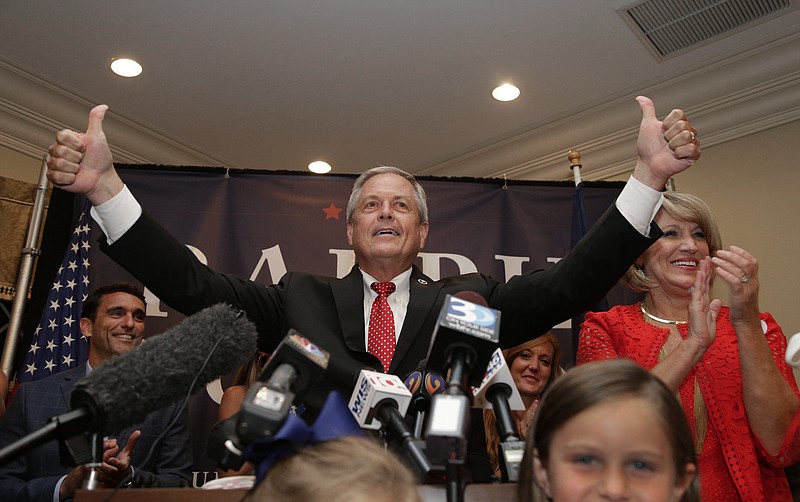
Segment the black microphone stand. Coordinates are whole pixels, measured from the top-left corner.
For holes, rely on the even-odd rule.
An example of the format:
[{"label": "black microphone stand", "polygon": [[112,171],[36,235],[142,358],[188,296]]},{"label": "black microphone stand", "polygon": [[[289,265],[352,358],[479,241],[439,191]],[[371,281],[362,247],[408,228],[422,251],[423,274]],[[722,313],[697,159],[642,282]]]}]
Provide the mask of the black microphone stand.
[{"label": "black microphone stand", "polygon": [[408,456],[421,478],[425,481],[431,475],[433,468],[421,444],[417,441],[406,425],[402,417],[398,411],[395,403],[390,401],[383,405],[378,404],[377,411],[377,419],[381,422],[383,430],[390,431],[389,436],[395,438],[399,443],[402,449]]},{"label": "black microphone stand", "polygon": [[513,420],[509,399],[512,390],[506,383],[498,383],[491,386],[486,393],[487,399],[492,405],[496,419],[499,441],[497,454],[500,462],[502,482],[517,482],[519,477],[519,471],[521,460],[525,447],[525,442],[519,438],[519,434]]},{"label": "black microphone stand", "polygon": [[[441,405],[448,400],[447,408],[460,410],[455,429],[448,431],[434,443],[437,459],[442,459],[445,466],[447,502],[463,502],[465,487],[462,472],[464,467],[466,452],[466,432],[469,420],[470,396],[466,393],[469,389],[469,372],[475,361],[475,352],[468,347],[462,346],[457,346],[452,348],[447,357],[448,375],[446,390],[443,394],[435,396],[432,406],[432,415],[436,421],[437,404]],[[431,436],[429,431],[429,441]]]},{"label": "black microphone stand", "polygon": [[85,433],[89,429],[90,415],[84,408],[75,410],[53,417],[47,425],[0,449],[0,467],[52,439],[58,438],[67,447],[77,465],[91,461],[92,451],[90,442]]}]

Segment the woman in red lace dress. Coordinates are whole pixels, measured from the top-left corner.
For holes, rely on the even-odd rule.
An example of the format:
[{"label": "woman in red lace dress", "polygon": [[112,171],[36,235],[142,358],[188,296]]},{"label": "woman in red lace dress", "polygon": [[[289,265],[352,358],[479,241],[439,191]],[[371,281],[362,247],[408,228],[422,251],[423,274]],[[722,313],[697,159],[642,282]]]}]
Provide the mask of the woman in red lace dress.
[{"label": "woman in red lace dress", "polygon": [[[663,205],[654,219],[665,234],[640,257],[625,277],[631,289],[645,293],[644,301],[635,305],[617,306],[607,312],[587,314],[579,336],[578,363],[615,358],[629,358],[652,372],[677,394],[693,431],[698,455],[702,497],[704,501],[792,501],[789,486],[782,468],[800,460],[800,395],[791,370],[784,360],[786,338],[771,314],[759,312],[757,262],[746,250],[733,246],[723,251],[718,230],[708,207],[702,200],[692,195],[666,192]],[[711,278],[714,274],[730,288],[730,306],[722,307],[719,300],[709,300]]]}]

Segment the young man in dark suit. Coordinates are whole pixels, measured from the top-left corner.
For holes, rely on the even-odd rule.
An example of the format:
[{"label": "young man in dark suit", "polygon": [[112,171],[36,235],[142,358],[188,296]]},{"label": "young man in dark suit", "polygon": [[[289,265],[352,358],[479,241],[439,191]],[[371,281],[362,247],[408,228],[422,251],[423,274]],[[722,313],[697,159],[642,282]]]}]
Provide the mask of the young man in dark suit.
[{"label": "young man in dark suit", "polygon": [[[142,343],[145,320],[145,299],[140,289],[131,283],[116,283],[98,288],[89,295],[84,303],[80,321],[80,331],[89,341],[89,355],[87,363],[20,386],[10,404],[0,426],[0,446],[5,446],[45,426],[51,418],[69,411],[70,395],[76,382],[113,357],[134,350]],[[148,415],[143,422],[121,431],[114,437],[104,440],[103,464],[95,471],[100,487],[110,488],[133,481],[137,477],[147,476],[163,481],[190,482],[192,462],[187,415],[185,411],[177,417],[178,405],[170,405]],[[73,468],[61,466],[58,441],[50,441],[0,468],[0,493],[3,499],[18,501],[58,502],[72,499],[89,474],[89,468],[82,465]],[[143,463],[161,432],[165,432],[151,457]],[[132,382],[119,382],[121,392],[128,385],[135,385],[136,375],[130,375]]]}]

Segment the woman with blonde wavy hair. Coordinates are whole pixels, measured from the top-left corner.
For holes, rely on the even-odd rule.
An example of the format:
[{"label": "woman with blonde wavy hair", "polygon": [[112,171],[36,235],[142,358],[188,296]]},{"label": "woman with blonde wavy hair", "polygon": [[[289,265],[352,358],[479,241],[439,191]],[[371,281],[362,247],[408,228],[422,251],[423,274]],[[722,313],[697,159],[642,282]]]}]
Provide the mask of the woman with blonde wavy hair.
[{"label": "woman with blonde wavy hair", "polygon": [[[519,345],[502,351],[525,407],[525,411],[512,411],[518,430],[520,438],[524,438],[528,428],[532,422],[540,399],[548,386],[557,379],[561,372],[561,361],[562,353],[560,345],[554,334],[550,332]],[[499,478],[501,474],[498,452],[499,440],[496,416],[492,410],[486,409],[484,413],[484,421],[487,451],[495,476]]]},{"label": "woman with blonde wavy hair", "polygon": [[[701,490],[704,501],[787,502],[793,500],[783,469],[800,459],[800,394],[791,369],[784,360],[787,342],[782,330],[771,314],[759,310],[759,291],[758,262],[749,252],[736,246],[723,249],[719,232],[709,207],[698,197],[687,193],[665,192],[663,205],[654,219],[664,233],[633,265],[625,278],[631,288],[644,294],[644,300],[633,305],[619,305],[606,312],[588,313],[580,331],[577,361],[579,365],[591,361],[619,358],[630,358],[662,380],[678,397],[691,427],[698,457]],[[729,305],[724,307],[719,299],[711,299],[711,281],[715,276],[730,293]]]}]

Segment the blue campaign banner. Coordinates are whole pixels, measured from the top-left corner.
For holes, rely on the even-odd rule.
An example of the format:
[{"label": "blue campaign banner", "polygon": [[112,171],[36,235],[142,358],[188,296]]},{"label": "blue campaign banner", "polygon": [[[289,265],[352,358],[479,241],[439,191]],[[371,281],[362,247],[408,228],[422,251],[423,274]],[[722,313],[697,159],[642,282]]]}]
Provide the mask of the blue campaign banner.
[{"label": "blue campaign banner", "polygon": [[[347,274],[355,261],[346,238],[346,207],[355,176],[242,170],[228,171],[217,168],[161,168],[145,166],[117,166],[122,177],[145,210],[214,270],[235,274],[267,284],[275,283],[288,270],[340,277]],[[527,182],[494,180],[419,178],[428,195],[430,234],[416,264],[433,279],[479,270],[503,281],[519,273],[548,267],[569,252],[574,186],[572,182]],[[216,420],[216,404],[226,383],[225,377],[194,397],[191,404],[196,473],[193,485],[198,487],[216,477],[214,462],[205,455],[205,436]],[[612,204],[624,184],[619,182],[588,183],[583,194],[588,221],[593,222]],[[161,333],[184,318],[150,294],[148,298],[147,335]],[[131,278],[92,245],[92,285]],[[571,345],[568,322],[559,339],[566,345]],[[571,366],[573,348],[564,346],[564,360]],[[101,237],[95,224],[92,237]]]}]

